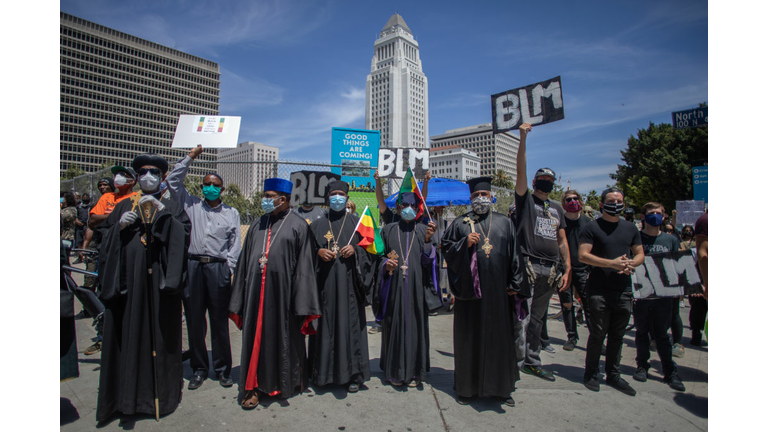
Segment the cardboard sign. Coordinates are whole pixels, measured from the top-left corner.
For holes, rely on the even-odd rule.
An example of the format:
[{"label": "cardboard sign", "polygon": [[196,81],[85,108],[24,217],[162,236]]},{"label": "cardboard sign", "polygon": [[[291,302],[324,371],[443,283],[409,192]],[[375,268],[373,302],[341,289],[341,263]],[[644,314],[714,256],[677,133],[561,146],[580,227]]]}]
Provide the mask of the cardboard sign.
[{"label": "cardboard sign", "polygon": [[689,225],[693,226],[698,218],[704,214],[705,208],[705,201],[689,200],[691,201],[676,201],[676,207],[677,213],[676,220],[676,224],[680,226],[685,225]]},{"label": "cardboard sign", "polygon": [[634,298],[639,299],[661,297],[675,297],[693,294],[702,293],[702,282],[696,262],[694,250],[690,250],[651,254],[647,254],[643,265],[635,268],[635,272],[632,276],[632,288]]},{"label": "cardboard sign", "polygon": [[378,162],[379,178],[396,178],[400,179],[404,178],[408,167],[412,170],[414,177],[419,178],[424,178],[427,170],[429,170],[429,149],[413,148],[379,149]]},{"label": "cardboard sign", "polygon": [[316,171],[298,171],[291,173],[290,179],[293,184],[291,199],[291,206],[298,206],[306,204],[315,205],[320,205],[325,204],[325,199],[327,184],[335,180],[340,180],[341,176],[330,172]]},{"label": "cardboard sign", "polygon": [[564,118],[564,111],[560,76],[542,82],[511,90],[491,96],[493,133],[498,133],[517,129],[524,123],[529,123],[533,126],[556,121]]},{"label": "cardboard sign", "polygon": [[200,144],[205,148],[233,148],[237,147],[241,118],[238,116],[216,116],[194,115],[180,115],[173,140],[172,144],[172,148],[193,148]]}]

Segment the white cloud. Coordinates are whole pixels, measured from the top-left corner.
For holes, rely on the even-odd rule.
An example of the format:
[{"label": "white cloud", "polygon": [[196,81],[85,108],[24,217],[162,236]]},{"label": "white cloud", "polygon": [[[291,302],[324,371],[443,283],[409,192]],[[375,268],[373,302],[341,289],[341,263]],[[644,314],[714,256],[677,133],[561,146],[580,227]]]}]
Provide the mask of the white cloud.
[{"label": "white cloud", "polygon": [[255,76],[247,78],[239,75],[227,69],[221,68],[221,77],[220,110],[224,113],[232,113],[249,107],[270,106],[280,104],[283,100],[283,89],[279,86],[259,77]]}]

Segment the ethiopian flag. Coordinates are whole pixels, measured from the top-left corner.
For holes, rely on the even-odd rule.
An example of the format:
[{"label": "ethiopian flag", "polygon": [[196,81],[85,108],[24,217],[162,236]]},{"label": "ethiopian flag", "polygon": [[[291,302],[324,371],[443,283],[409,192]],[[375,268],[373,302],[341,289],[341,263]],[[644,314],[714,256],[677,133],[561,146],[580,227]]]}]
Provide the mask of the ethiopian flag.
[{"label": "ethiopian flag", "polygon": [[411,192],[416,194],[419,199],[417,212],[415,220],[418,220],[424,212],[424,201],[417,183],[413,175],[410,167],[408,167],[406,174],[403,180],[401,188],[398,195],[397,203],[400,204],[402,199],[402,194],[407,192]]},{"label": "ethiopian flag", "polygon": [[357,244],[360,246],[365,248],[367,252],[377,255],[382,255],[384,252],[384,244],[375,220],[368,206],[366,206],[358,223],[356,230],[362,236],[362,240]]}]

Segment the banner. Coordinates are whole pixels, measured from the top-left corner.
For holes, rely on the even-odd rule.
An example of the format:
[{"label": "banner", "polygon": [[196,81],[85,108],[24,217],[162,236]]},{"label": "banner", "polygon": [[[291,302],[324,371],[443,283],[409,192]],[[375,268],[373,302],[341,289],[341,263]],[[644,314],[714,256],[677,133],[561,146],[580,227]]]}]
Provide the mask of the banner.
[{"label": "banner", "polygon": [[529,123],[533,126],[564,119],[564,111],[560,76],[545,81],[497,94],[491,95],[493,134],[518,129],[521,124]]},{"label": "banner", "polygon": [[373,163],[379,150],[381,132],[372,130],[332,128],[331,163],[335,165],[342,165],[342,167],[332,167],[332,172],[341,176],[341,180],[349,183],[351,189],[361,189],[372,190],[375,186],[373,175],[375,167]]},{"label": "banner", "polygon": [[698,218],[704,214],[706,202],[702,200],[688,200],[686,201],[676,201],[676,211],[677,209],[676,223],[678,226],[687,225],[693,226]]},{"label": "banner", "polygon": [[171,148],[193,148],[200,144],[205,148],[233,148],[237,147],[241,117],[237,116],[217,116],[195,115],[180,115],[177,124]]},{"label": "banner", "polygon": [[637,267],[632,277],[632,289],[634,298],[639,299],[661,297],[676,297],[686,295],[702,293],[702,283],[695,257],[695,250],[689,248],[688,250],[663,253],[647,254],[643,265]]},{"label": "banner", "polygon": [[415,148],[387,148],[379,150],[378,159],[378,169],[380,178],[395,178],[400,179],[404,178],[408,167],[412,170],[414,177],[419,178],[424,178],[427,170],[429,170],[429,149]]},{"label": "banner", "polygon": [[290,174],[290,180],[293,184],[291,196],[291,206],[298,206],[306,204],[315,205],[320,205],[325,204],[325,199],[327,184],[335,180],[340,180],[341,176],[330,172],[314,171],[297,171]]}]

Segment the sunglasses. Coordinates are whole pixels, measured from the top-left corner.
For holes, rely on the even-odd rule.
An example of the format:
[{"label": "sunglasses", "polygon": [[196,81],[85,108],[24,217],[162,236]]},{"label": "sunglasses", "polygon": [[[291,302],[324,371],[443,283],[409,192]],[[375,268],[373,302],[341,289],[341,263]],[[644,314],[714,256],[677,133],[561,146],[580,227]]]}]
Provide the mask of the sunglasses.
[{"label": "sunglasses", "polygon": [[579,201],[577,197],[567,197],[566,199],[565,197],[565,202]]},{"label": "sunglasses", "polygon": [[159,169],[155,168],[142,168],[138,170],[138,174],[143,176],[144,175],[148,173],[151,173],[152,175],[159,176],[161,175],[161,171]]},{"label": "sunglasses", "polygon": [[401,207],[404,208],[408,207],[417,208],[417,205],[415,204],[401,203]]}]

